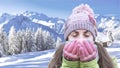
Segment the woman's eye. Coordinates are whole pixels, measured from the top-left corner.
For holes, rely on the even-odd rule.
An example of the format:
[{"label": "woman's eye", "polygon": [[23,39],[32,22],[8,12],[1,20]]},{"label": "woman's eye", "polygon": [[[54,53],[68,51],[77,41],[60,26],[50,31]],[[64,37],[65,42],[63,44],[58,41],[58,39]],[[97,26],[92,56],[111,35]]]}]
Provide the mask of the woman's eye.
[{"label": "woman's eye", "polygon": [[88,32],[84,34],[85,37],[89,37],[90,35],[90,33]]},{"label": "woman's eye", "polygon": [[78,33],[76,32],[74,32],[70,35],[73,37],[77,37],[78,35]]}]

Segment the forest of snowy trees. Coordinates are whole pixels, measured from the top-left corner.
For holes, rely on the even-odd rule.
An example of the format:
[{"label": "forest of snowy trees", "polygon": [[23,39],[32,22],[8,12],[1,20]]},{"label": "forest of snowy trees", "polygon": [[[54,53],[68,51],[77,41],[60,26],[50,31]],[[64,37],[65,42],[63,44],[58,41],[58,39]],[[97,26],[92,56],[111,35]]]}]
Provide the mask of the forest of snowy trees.
[{"label": "forest of snowy trees", "polygon": [[27,28],[26,30],[22,30],[16,31],[14,27],[15,26],[12,26],[9,32],[9,34],[5,33],[3,28],[0,28],[0,56],[14,55],[17,54],[29,52],[40,51],[54,48],[55,46],[55,42],[54,37],[53,39],[48,31],[45,31],[40,28],[37,29],[37,31],[35,31],[31,29]]}]

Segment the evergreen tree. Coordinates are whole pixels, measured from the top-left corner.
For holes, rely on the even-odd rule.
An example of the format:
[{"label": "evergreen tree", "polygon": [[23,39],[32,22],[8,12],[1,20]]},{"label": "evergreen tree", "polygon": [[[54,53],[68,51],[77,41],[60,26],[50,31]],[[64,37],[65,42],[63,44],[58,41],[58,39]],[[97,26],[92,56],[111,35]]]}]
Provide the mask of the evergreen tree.
[{"label": "evergreen tree", "polygon": [[25,49],[24,47],[24,52],[31,52],[34,45],[35,45],[33,35],[34,37],[34,31],[30,30],[32,29],[27,28],[25,34],[26,32],[24,40],[24,45]]},{"label": "evergreen tree", "polygon": [[4,32],[2,27],[0,27],[0,56],[2,56],[7,55],[8,49],[8,42],[6,41],[8,41],[6,32]]},{"label": "evergreen tree", "polygon": [[35,34],[35,43],[36,47],[35,47],[37,51],[41,51],[42,49],[42,45],[44,45],[43,34],[42,33],[42,29],[40,28],[38,28]]},{"label": "evergreen tree", "polygon": [[44,30],[44,35],[45,35],[44,39],[45,43],[43,47],[41,48],[44,50],[51,49],[55,47],[55,42],[53,38],[52,37],[49,32],[45,32]]},{"label": "evergreen tree", "polygon": [[19,46],[17,38],[16,33],[14,26],[12,26],[9,32],[8,41],[9,48],[8,51],[10,55],[18,54],[19,52],[19,47],[18,49]]},{"label": "evergreen tree", "polygon": [[17,38],[19,45],[19,53],[23,53],[24,47],[25,46],[24,43],[25,31],[23,30],[19,30],[17,33]]}]

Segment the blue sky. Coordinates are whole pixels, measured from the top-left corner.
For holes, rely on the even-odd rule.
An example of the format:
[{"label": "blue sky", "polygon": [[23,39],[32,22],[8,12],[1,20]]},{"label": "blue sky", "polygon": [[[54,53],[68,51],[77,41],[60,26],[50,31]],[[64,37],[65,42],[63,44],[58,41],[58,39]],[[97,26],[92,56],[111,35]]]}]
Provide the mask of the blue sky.
[{"label": "blue sky", "polygon": [[41,13],[45,13],[47,15],[51,17],[57,17],[64,18],[68,17],[74,7],[80,5],[78,4],[84,3],[89,4],[93,9],[96,14],[119,14],[120,16],[120,0],[0,0],[0,14],[7,12],[6,13],[14,14],[18,14],[25,11],[33,11]]}]

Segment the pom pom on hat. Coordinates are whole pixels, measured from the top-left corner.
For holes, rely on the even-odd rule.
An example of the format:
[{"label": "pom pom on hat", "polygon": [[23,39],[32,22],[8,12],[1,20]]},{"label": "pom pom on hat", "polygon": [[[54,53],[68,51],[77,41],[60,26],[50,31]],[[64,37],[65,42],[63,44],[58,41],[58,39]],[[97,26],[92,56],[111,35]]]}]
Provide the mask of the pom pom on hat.
[{"label": "pom pom on hat", "polygon": [[65,25],[64,36],[65,40],[66,40],[69,34],[73,31],[79,29],[83,29],[87,30],[91,32],[94,38],[95,38],[97,34],[96,29],[96,21],[94,17],[94,13],[92,9],[86,4],[82,4],[78,6],[73,9],[72,13],[68,18]]},{"label": "pom pom on hat", "polygon": [[84,13],[92,16],[93,17],[94,17],[94,13],[92,9],[86,4],[84,4],[86,5],[82,4],[78,6],[73,9],[72,14]]}]

